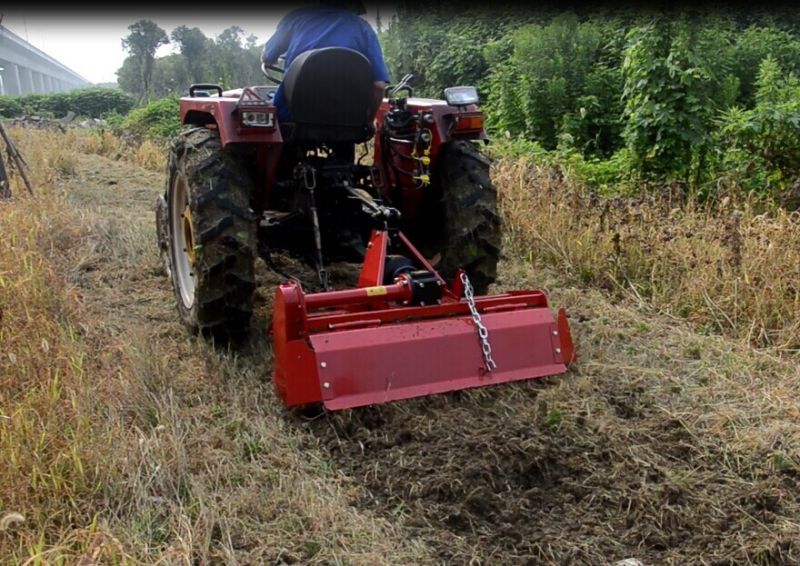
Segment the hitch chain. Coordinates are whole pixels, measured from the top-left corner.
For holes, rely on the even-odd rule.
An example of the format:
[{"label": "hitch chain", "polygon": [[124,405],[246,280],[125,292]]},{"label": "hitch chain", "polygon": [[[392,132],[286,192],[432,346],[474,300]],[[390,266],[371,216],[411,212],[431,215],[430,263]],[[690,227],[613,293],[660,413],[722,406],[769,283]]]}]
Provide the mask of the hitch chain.
[{"label": "hitch chain", "polygon": [[465,272],[461,272],[460,279],[464,287],[464,294],[481,343],[481,347],[483,355],[485,368],[489,372],[498,368],[492,357],[491,346],[489,340],[489,335],[488,330],[482,322],[481,317],[477,310],[475,302],[473,288],[469,279]]}]

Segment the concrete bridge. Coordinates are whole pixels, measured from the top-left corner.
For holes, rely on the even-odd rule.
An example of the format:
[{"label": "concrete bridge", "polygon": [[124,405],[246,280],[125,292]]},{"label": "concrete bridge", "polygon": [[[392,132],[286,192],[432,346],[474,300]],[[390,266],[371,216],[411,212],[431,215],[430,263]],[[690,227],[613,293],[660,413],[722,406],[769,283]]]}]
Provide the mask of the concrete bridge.
[{"label": "concrete bridge", "polygon": [[0,95],[22,95],[36,93],[64,92],[76,88],[90,86],[90,82],[53,58],[27,42],[0,24]]}]

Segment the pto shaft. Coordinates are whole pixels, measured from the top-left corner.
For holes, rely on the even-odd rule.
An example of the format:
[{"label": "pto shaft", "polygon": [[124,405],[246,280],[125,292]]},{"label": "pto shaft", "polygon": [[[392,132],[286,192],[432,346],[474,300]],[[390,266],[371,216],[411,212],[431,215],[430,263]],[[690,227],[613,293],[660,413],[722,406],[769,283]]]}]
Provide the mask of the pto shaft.
[{"label": "pto shaft", "polygon": [[359,304],[375,304],[389,302],[403,302],[412,300],[412,288],[408,278],[404,276],[401,280],[393,284],[317,293],[305,295],[304,300],[306,308],[310,310]]}]

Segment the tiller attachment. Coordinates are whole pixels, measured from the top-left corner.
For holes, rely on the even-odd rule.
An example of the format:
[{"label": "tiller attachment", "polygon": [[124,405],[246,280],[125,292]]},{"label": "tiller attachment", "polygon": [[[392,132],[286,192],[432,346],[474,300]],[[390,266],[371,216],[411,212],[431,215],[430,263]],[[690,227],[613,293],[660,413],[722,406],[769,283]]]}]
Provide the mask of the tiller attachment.
[{"label": "tiller attachment", "polygon": [[[298,283],[290,282],[277,287],[273,318],[274,382],[287,407],[322,402],[328,410],[336,410],[563,373],[574,358],[573,342],[563,308],[555,321],[549,310],[546,297],[541,291],[519,291],[474,298],[466,275],[460,273],[450,288],[401,232],[392,233],[395,246],[401,243],[415,260],[398,269],[398,262],[387,261],[388,231],[374,231],[356,289],[305,294]],[[393,272],[384,277],[387,264]]]}]

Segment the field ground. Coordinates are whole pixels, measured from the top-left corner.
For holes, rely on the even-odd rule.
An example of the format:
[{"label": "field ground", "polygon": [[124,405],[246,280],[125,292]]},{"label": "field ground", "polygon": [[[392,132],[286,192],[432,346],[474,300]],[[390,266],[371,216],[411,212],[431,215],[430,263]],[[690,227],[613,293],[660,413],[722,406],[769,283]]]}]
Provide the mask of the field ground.
[{"label": "field ground", "polygon": [[[17,206],[24,214],[60,215],[42,230],[62,230],[32,243],[52,268],[51,283],[74,305],[56,317],[84,357],[82,378],[60,384],[58,410],[70,411],[70,423],[81,423],[73,460],[81,462],[81,483],[51,460],[38,483],[27,477],[25,459],[44,458],[48,450],[31,448],[26,413],[47,424],[52,417],[29,403],[29,393],[0,394],[0,451],[16,443],[17,491],[4,490],[0,471],[0,516],[19,512],[27,520],[0,528],[0,556],[16,562],[27,558],[149,563],[492,564],[603,564],[634,557],[646,564],[793,564],[800,561],[800,375],[797,364],[730,338],[700,334],[689,324],[591,286],[578,286],[560,273],[517,257],[505,258],[497,288],[543,288],[554,306],[567,307],[580,361],[564,376],[331,414],[284,411],[270,384],[270,350],[266,333],[272,285],[279,280],[262,267],[251,341],[239,351],[218,350],[183,331],[156,253],[153,202],[164,183],[163,175],[120,160],[74,151],[51,182],[67,196],[57,207],[22,200],[0,206],[0,228],[8,230]],[[60,430],[46,428],[56,447]],[[14,275],[0,265],[0,280]],[[14,369],[4,357],[0,369]]]}]

